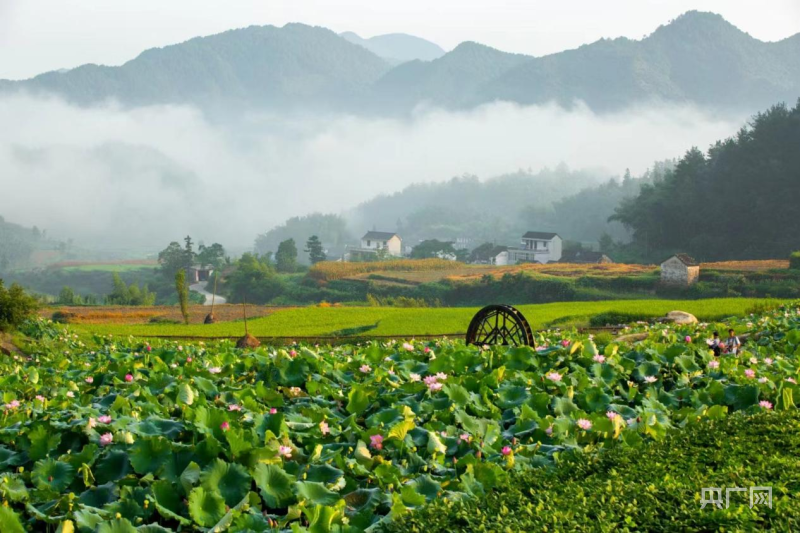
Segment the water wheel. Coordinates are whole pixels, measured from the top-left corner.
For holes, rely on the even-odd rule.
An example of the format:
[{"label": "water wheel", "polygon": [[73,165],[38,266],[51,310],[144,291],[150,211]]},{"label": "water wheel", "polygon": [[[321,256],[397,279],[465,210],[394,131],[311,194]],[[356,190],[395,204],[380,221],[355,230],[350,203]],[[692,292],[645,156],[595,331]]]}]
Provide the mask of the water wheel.
[{"label": "water wheel", "polygon": [[483,308],[474,316],[469,326],[466,338],[467,344],[485,345],[535,346],[533,333],[527,321],[520,311],[509,305],[499,304],[501,305],[490,305]]}]

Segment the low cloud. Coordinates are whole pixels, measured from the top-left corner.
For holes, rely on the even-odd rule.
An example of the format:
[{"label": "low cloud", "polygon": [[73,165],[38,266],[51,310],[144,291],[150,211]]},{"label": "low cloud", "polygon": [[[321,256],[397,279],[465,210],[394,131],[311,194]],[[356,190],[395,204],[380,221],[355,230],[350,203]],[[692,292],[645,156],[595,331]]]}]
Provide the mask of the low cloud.
[{"label": "low cloud", "polygon": [[715,141],[734,134],[748,115],[715,117],[688,106],[644,105],[613,114],[596,114],[581,105],[568,111],[556,106],[523,107],[501,102],[462,112],[420,108],[411,118],[381,119],[339,115],[307,116],[254,115],[224,121],[208,119],[200,110],[186,106],[164,106],[127,109],[114,105],[82,109],[56,99],[20,95],[0,97],[0,213],[6,220],[47,229],[53,236],[74,238],[80,244],[155,250],[187,233],[207,242],[219,241],[227,245],[249,247],[256,235],[290,217],[315,211],[340,212],[378,194],[396,191],[413,182],[445,180],[468,172],[486,178],[522,168],[535,170],[565,162],[572,168],[601,168],[612,174],[643,171],[656,160],[680,156],[692,145],[705,149]]}]

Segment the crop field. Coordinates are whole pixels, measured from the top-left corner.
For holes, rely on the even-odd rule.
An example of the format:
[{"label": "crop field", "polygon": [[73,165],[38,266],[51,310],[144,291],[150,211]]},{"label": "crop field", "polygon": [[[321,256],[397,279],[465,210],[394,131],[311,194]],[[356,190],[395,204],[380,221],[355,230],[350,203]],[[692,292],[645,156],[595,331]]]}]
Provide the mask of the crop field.
[{"label": "crop field", "polygon": [[[418,335],[463,335],[478,308],[400,308],[378,307],[304,307],[277,311],[262,318],[248,321],[250,334],[261,337],[395,336],[409,338]],[[695,314],[700,320],[710,321],[736,315],[741,316],[761,305],[774,304],[774,300],[742,298],[699,300],[629,300],[555,303],[518,306],[534,329],[542,329],[551,325],[565,326],[586,324],[591,317],[600,313],[615,312],[644,319],[658,317],[677,309]],[[81,324],[76,326],[85,331],[101,334],[148,336],[201,337],[235,337],[243,335],[244,329],[242,322],[224,322],[211,325],[195,323],[189,325],[163,324]]]},{"label": "crop field", "polygon": [[[183,318],[178,306],[59,306],[40,309],[40,315],[44,318],[50,318],[54,312],[59,312],[67,316],[70,324],[144,324],[160,320],[182,322]],[[222,304],[214,306],[214,314],[217,321],[230,321],[241,320],[243,316],[243,305]],[[201,323],[210,311],[210,306],[193,305],[189,307],[190,322]],[[247,318],[266,316],[281,308],[265,306],[247,305]]]},{"label": "crop field", "polygon": [[48,268],[60,268],[67,271],[81,271],[88,272],[92,271],[103,272],[115,272],[119,273],[139,270],[156,268],[159,264],[154,260],[127,260],[129,261],[111,262],[99,262],[95,263],[87,262],[63,262],[52,265]]},{"label": "crop field", "polygon": [[[376,532],[403,524],[407,514],[450,502],[479,501],[507,486],[511,477],[535,470],[557,472],[568,450],[585,452],[589,463],[603,450],[646,451],[687,426],[736,417],[797,410],[800,342],[800,316],[794,306],[730,321],[745,338],[741,353],[714,357],[706,342],[710,333],[706,326],[637,326],[648,338],[634,345],[570,331],[541,332],[538,347],[468,346],[459,341],[365,343],[357,345],[236,350],[230,341],[197,344],[160,340],[81,337],[69,328],[41,320],[22,326],[24,354],[0,359],[0,386],[4,408],[0,445],[0,531],[89,531],[111,533],[199,531]],[[501,531],[516,530],[505,521],[509,512],[564,523],[573,515],[563,510],[574,501],[565,499],[560,505],[520,503],[491,517]],[[778,486],[769,525],[787,524],[798,503],[791,478],[797,463],[785,463],[786,482]],[[652,475],[645,491],[634,496],[649,503],[649,494],[667,494],[675,482]],[[637,531],[651,513],[640,513],[619,526]],[[737,465],[730,484],[761,473]],[[680,507],[697,504],[700,486],[690,490]],[[592,519],[611,530],[599,508],[592,508]],[[707,465],[722,464],[713,453],[697,457]],[[759,509],[740,518],[757,525]],[[759,441],[743,449],[762,457]],[[712,314],[718,302],[700,302]],[[576,502],[586,499],[571,485]],[[609,490],[601,478],[592,485]],[[463,522],[464,514],[446,518]],[[643,465],[646,472],[661,465]]]},{"label": "crop field", "polygon": [[701,270],[704,269],[726,271],[755,272],[774,270],[783,270],[789,268],[789,260],[753,260],[751,261],[732,261],[704,263],[701,264]]}]

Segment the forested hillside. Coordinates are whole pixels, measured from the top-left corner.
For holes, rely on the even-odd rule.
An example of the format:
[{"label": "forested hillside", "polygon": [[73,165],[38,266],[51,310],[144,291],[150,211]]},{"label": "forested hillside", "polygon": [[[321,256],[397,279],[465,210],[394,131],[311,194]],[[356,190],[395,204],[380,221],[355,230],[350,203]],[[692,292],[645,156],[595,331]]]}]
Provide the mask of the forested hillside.
[{"label": "forested hillside", "polygon": [[800,247],[800,218],[797,213],[800,202],[800,100],[794,108],[779,104],[758,115],[734,137],[717,143],[706,153],[693,147],[663,179],[643,186],[639,195],[623,202],[613,218],[633,230],[633,246],[645,257],[657,259],[673,251],[687,252],[701,260],[730,259],[783,258]]},{"label": "forested hillside", "polygon": [[48,257],[53,258],[58,257],[67,251],[68,244],[50,240],[45,232],[36,227],[30,228],[8,222],[0,215],[0,273],[16,269],[34,266],[41,262],[46,262]]}]

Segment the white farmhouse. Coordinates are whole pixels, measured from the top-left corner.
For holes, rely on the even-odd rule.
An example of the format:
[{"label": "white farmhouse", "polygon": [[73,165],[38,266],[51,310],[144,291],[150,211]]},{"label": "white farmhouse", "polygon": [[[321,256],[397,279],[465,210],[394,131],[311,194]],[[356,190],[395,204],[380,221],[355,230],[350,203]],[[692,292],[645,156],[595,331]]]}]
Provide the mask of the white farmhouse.
[{"label": "white farmhouse", "polygon": [[508,248],[507,253],[506,264],[513,264],[529,262],[546,263],[559,261],[562,256],[562,240],[560,236],[555,233],[529,231],[522,236],[521,244],[521,248]]},{"label": "white farmhouse", "polygon": [[390,232],[368,231],[361,239],[359,247],[349,248],[345,256],[346,261],[363,259],[371,255],[377,255],[380,250],[384,250],[388,256],[395,257],[402,257],[403,253],[402,239],[398,234]]},{"label": "white farmhouse", "polygon": [[699,280],[700,272],[700,264],[687,254],[680,253],[672,256],[661,263],[661,281],[666,284],[688,286],[694,284]]}]

